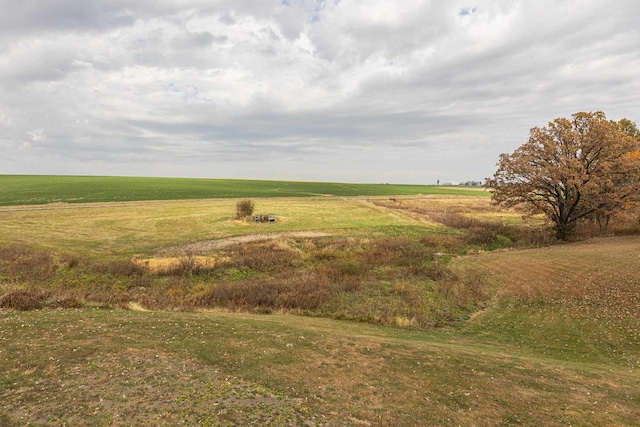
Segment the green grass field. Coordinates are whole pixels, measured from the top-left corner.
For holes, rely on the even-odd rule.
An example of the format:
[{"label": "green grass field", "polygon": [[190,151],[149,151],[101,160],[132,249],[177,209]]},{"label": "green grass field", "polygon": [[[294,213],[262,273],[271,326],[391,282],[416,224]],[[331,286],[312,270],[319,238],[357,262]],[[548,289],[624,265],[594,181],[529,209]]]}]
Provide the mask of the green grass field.
[{"label": "green grass field", "polygon": [[[235,199],[6,206],[0,209],[0,305],[23,295],[37,295],[47,307],[27,312],[0,308],[0,426],[162,426],[185,425],[222,426],[412,426],[416,425],[635,426],[640,418],[640,265],[637,261],[640,239],[636,236],[604,238],[553,246],[545,239],[543,219],[524,221],[518,213],[494,209],[482,192],[474,197],[445,195],[391,199],[305,197],[287,198],[255,197],[257,211],[275,213],[280,220],[272,225],[233,220]],[[133,267],[132,257],[156,260],[185,250],[215,260],[212,267],[158,273]],[[241,244],[228,239],[241,237],[250,239]]]},{"label": "green grass field", "polygon": [[265,224],[234,220],[236,201],[226,199],[171,201],[161,202],[59,205],[22,207],[6,207],[0,209],[0,243],[20,242],[30,246],[61,252],[100,256],[109,255],[123,257],[135,254],[150,255],[155,251],[196,241],[225,238],[239,235],[314,230],[343,235],[373,233],[377,229],[386,227],[389,233],[394,227],[401,230],[407,227],[429,228],[436,226],[427,224],[403,214],[381,209],[363,200],[331,198],[256,198],[256,212],[275,213],[278,219],[277,223]]},{"label": "green grass field", "polygon": [[478,189],[416,185],[368,184],[244,180],[126,177],[74,176],[10,175],[0,175],[0,206],[58,203],[82,203],[161,200],[207,199],[216,198],[308,197],[313,196],[374,196],[397,195],[439,194],[479,195]]}]

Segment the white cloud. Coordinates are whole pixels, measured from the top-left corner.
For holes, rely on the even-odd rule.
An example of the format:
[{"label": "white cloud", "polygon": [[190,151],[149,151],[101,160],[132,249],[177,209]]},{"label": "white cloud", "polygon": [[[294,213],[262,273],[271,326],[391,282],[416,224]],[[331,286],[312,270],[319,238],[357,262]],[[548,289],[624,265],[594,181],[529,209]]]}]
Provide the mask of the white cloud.
[{"label": "white cloud", "polygon": [[11,119],[4,111],[0,110],[0,125],[4,127],[8,127],[12,125],[12,121]]},{"label": "white cloud", "polygon": [[[529,128],[577,111],[604,110],[613,120],[625,116],[640,122],[640,81],[640,33],[637,28],[640,3],[630,0],[608,4],[591,0],[539,1],[479,0],[472,3],[419,0],[396,2],[385,0],[191,1],[96,1],[23,1],[18,3],[0,0],[4,13],[0,19],[0,149],[0,168],[26,173],[105,173],[273,178],[422,182],[481,179],[492,172],[499,153],[513,150],[525,141]],[[10,151],[24,142],[26,134],[33,146],[18,159]]]},{"label": "white cloud", "polygon": [[36,130],[28,132],[26,133],[30,136],[31,141],[36,143],[46,141],[47,137],[43,129],[36,129]]}]

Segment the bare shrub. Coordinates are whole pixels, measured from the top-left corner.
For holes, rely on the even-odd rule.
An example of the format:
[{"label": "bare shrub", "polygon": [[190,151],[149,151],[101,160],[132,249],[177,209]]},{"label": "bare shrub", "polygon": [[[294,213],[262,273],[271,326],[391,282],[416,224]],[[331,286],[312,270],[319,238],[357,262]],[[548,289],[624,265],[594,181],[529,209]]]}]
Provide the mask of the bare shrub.
[{"label": "bare shrub", "polygon": [[480,303],[484,301],[487,297],[486,289],[488,281],[485,275],[476,270],[468,270],[462,278],[462,282],[466,289],[467,290],[470,302],[475,303]]},{"label": "bare shrub", "polygon": [[284,285],[283,292],[278,297],[278,306],[287,309],[294,309],[311,310],[319,307],[332,297],[334,290],[331,282],[324,274],[313,272],[290,279]]},{"label": "bare shrub", "polygon": [[638,234],[640,231],[640,217],[636,210],[618,212],[603,220],[594,215],[579,221],[574,237],[577,241],[597,236],[614,236]]},{"label": "bare shrub", "polygon": [[0,247],[0,261],[4,261],[13,262],[21,257],[25,256],[30,253],[26,246],[17,244],[19,245],[12,245],[8,246]]},{"label": "bare shrub", "polygon": [[34,284],[38,284],[50,280],[54,275],[58,267],[55,261],[49,252],[43,251],[28,250],[18,246],[19,247],[12,247],[4,251],[5,261],[4,269],[10,277],[19,282],[24,282]]},{"label": "bare shrub", "polygon": [[496,242],[497,238],[497,233],[492,229],[488,227],[478,226],[472,226],[467,229],[469,234],[468,238],[468,242],[473,245],[480,246],[491,246]]},{"label": "bare shrub", "polygon": [[149,309],[191,309],[194,292],[190,278],[174,275],[170,275],[159,280],[153,276],[142,276],[134,283],[138,286],[133,286],[121,295],[126,307],[130,307],[130,303],[134,303]]},{"label": "bare shrub", "polygon": [[438,252],[449,252],[454,253],[459,251],[464,244],[464,237],[458,234],[427,234],[420,239],[420,242],[424,245],[431,247]]},{"label": "bare shrub", "polygon": [[233,308],[243,308],[248,309],[258,307],[266,307],[275,308],[277,299],[278,288],[276,283],[268,279],[251,282],[221,283],[216,285],[211,289],[202,293],[195,298],[195,302],[196,306],[219,306]]},{"label": "bare shrub", "polygon": [[433,259],[434,255],[433,249],[417,241],[402,237],[396,237],[392,238],[384,238],[375,241],[370,249],[366,252],[369,265],[393,265],[406,266],[422,264]]},{"label": "bare shrub", "polygon": [[471,270],[466,272],[461,276],[454,274],[434,282],[435,289],[437,293],[441,298],[441,302],[440,306],[451,312],[461,311],[468,311],[483,304],[487,297],[486,291],[487,283],[486,277],[476,271]]},{"label": "bare shrub", "polygon": [[27,311],[40,309],[44,307],[44,302],[46,298],[46,294],[33,290],[18,290],[7,293],[0,298],[0,308],[22,311]]},{"label": "bare shrub", "polygon": [[120,259],[118,260],[113,260],[106,263],[98,264],[94,265],[94,270],[102,274],[109,274],[118,277],[129,277],[141,275],[145,273],[145,268],[129,259],[124,260]]},{"label": "bare shrub", "polygon": [[483,221],[476,218],[468,217],[458,213],[443,214],[435,215],[432,218],[446,226],[467,231],[466,240],[466,244],[478,246],[482,246],[488,249],[493,249],[515,245],[526,246],[539,246],[554,243],[554,239],[550,238],[551,234],[548,229],[535,227],[510,225],[491,221]]},{"label": "bare shrub", "polygon": [[64,257],[63,256],[62,261],[67,267],[71,269],[75,268],[79,266],[81,261],[81,257],[77,255],[68,255]]},{"label": "bare shrub", "polygon": [[244,200],[236,202],[236,219],[242,219],[253,215],[255,208],[255,203],[249,199]]},{"label": "bare shrub", "polygon": [[265,243],[254,243],[238,245],[231,248],[227,251],[228,258],[219,266],[242,268],[247,268],[258,271],[265,272],[281,271],[288,268],[291,268],[299,257],[299,254],[275,242],[267,242]]},{"label": "bare shrub", "polygon": [[364,276],[362,275],[354,274],[348,269],[341,268],[332,262],[319,265],[314,267],[314,274],[318,277],[325,279],[330,283],[335,285],[337,291],[353,291],[359,289]]},{"label": "bare shrub", "polygon": [[99,290],[90,290],[85,292],[83,299],[99,305],[106,308],[113,307],[126,308],[128,303],[131,299],[129,293],[125,291],[117,289],[101,289]]},{"label": "bare shrub", "polygon": [[284,277],[262,277],[256,280],[231,283],[220,283],[199,294],[195,299],[195,306],[220,306],[235,309],[248,309],[254,311],[265,312],[265,309],[272,310],[316,310],[340,292],[354,292],[361,288],[362,282],[358,276],[352,276],[327,266],[320,266],[312,271],[304,271]]}]

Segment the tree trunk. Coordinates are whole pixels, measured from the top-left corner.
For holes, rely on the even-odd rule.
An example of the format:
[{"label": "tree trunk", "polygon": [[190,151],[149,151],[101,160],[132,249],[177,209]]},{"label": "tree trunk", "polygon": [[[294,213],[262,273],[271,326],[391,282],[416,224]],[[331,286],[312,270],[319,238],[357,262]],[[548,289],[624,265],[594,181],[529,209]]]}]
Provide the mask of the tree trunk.
[{"label": "tree trunk", "polygon": [[568,220],[563,218],[558,218],[556,224],[555,223],[556,239],[566,241],[569,237],[575,230],[576,226],[576,222]]}]

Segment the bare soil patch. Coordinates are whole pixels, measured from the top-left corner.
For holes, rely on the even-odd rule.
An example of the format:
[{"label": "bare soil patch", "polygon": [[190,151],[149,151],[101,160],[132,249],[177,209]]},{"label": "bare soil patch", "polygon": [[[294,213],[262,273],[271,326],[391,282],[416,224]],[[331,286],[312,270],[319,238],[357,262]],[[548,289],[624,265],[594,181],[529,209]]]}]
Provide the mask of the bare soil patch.
[{"label": "bare soil patch", "polygon": [[282,238],[302,238],[325,237],[330,235],[319,231],[298,231],[294,232],[270,233],[251,234],[249,235],[236,236],[219,239],[209,240],[191,243],[172,250],[180,250],[189,253],[198,254],[207,253],[234,245],[254,242],[276,240]]}]

